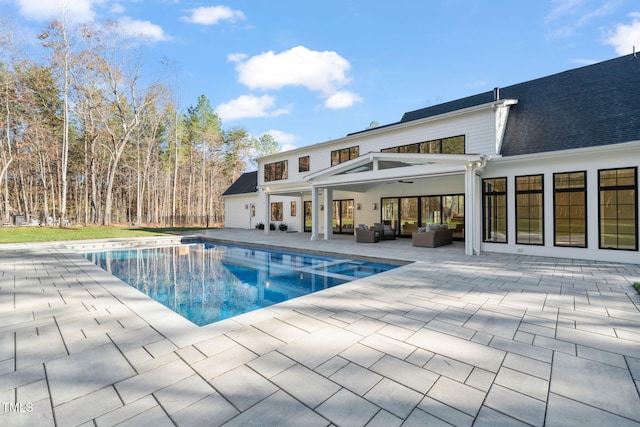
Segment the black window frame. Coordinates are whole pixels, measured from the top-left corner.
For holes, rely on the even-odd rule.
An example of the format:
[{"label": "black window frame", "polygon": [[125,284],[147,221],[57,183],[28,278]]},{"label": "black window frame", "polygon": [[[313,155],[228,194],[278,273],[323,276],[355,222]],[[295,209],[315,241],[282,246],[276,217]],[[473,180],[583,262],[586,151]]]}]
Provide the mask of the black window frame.
[{"label": "black window frame", "polygon": [[359,157],[359,146],[353,146],[331,151],[331,159],[330,157],[332,167],[353,159]]},{"label": "black window frame", "polygon": [[[486,178],[482,180],[482,236],[483,242],[492,243],[507,244],[509,239],[508,232],[508,182],[507,177],[493,177],[491,178]],[[491,206],[499,207],[503,206],[495,202],[504,196],[504,230],[492,227],[489,230],[488,225],[487,211],[490,207],[488,201],[492,201]],[[504,182],[504,190],[487,189],[487,184],[491,181],[495,182],[499,180]],[[504,240],[498,240],[497,237],[490,237],[489,234],[493,234],[497,231],[504,231]],[[492,220],[491,224],[498,223],[499,218],[491,215]],[[496,187],[495,183],[492,187]]]},{"label": "black window frame", "polygon": [[[542,246],[544,246],[545,242],[545,229],[544,194],[544,174],[535,174],[531,175],[525,175],[515,176],[515,210],[516,232],[516,244]],[[540,217],[535,219],[541,220],[542,224],[540,232],[541,232],[541,243],[531,243],[531,233],[529,230],[529,242],[524,242],[520,241],[521,234],[519,231],[519,227],[520,213],[519,209],[521,206],[519,202],[519,195],[531,195],[534,194],[539,194],[541,201],[541,210]],[[539,189],[531,189],[523,190],[519,189],[519,180],[524,178],[540,178],[541,185]],[[531,212],[530,208],[532,204],[528,203],[527,206],[529,213]],[[531,217],[529,214],[527,220],[531,221]]]},{"label": "black window frame", "polygon": [[[587,173],[586,169],[581,171],[561,172],[553,173],[553,212],[554,234],[554,246],[559,247],[584,248],[588,248],[588,208]],[[584,245],[570,244],[558,244],[558,210],[557,195],[562,193],[583,193],[583,205],[584,213],[583,217],[584,225]],[[584,177],[583,182],[584,183],[583,187],[571,187],[571,174],[583,174]],[[567,187],[558,188],[558,183],[557,178],[562,175],[566,175],[569,176],[569,183]],[[570,202],[571,197],[569,197],[569,205],[567,205],[569,214],[573,206]],[[569,221],[571,221],[571,217],[569,215]]]},{"label": "black window frame", "polygon": [[307,172],[310,170],[310,157],[308,154],[307,156],[303,156],[298,158],[298,173]]},{"label": "black window frame", "polygon": [[[381,149],[380,152],[409,153],[434,154],[466,154],[466,135],[463,134],[454,136],[431,140],[391,147]],[[448,142],[458,138],[462,138],[462,152],[444,152],[443,149],[447,144]],[[437,150],[433,150],[434,147]]]},{"label": "black window frame", "polygon": [[[634,166],[629,167],[600,169],[598,171],[598,229],[599,249],[630,251],[638,251],[638,167]],[[633,202],[634,208],[634,212],[635,228],[633,236],[635,240],[635,244],[634,248],[624,248],[607,246],[603,246],[603,219],[602,215],[603,197],[603,191],[621,191],[623,190],[633,190],[634,194],[634,198]],[[616,183],[616,185],[602,186],[602,172],[618,171],[622,171],[626,170],[633,170],[634,176],[633,184],[627,185],[620,185]],[[619,246],[619,233],[616,234],[618,246]],[[619,213],[620,209],[616,209],[616,213]],[[615,206],[620,206],[617,202]],[[616,223],[617,227],[619,227],[619,223]],[[616,219],[619,220],[618,216]]]},{"label": "black window frame", "polygon": [[264,165],[264,181],[267,182],[288,179],[288,160],[284,160],[280,161],[274,162]]}]

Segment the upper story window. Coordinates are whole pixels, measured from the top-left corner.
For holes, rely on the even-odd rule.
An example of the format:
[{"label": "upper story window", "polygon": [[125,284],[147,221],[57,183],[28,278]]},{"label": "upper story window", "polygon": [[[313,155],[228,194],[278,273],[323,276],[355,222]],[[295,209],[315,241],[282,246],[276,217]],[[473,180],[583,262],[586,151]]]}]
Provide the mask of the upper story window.
[{"label": "upper story window", "polygon": [[465,154],[465,135],[461,135],[457,136],[416,143],[399,146],[382,149],[381,152],[413,153],[434,154]]},{"label": "upper story window", "polygon": [[341,163],[357,158],[359,155],[359,146],[352,147],[336,150],[331,151],[331,166],[335,166]]},{"label": "upper story window", "polygon": [[288,160],[281,161],[275,162],[269,164],[265,164],[264,169],[264,182],[279,180],[288,179]]},{"label": "upper story window", "polygon": [[299,172],[308,172],[310,169],[310,156],[302,156],[304,157],[299,157],[298,161],[299,165]]}]

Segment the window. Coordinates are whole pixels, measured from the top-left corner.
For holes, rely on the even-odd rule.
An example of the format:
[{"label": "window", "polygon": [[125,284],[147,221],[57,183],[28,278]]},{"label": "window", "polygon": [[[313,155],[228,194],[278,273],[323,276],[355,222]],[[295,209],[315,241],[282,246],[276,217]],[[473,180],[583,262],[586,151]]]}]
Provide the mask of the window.
[{"label": "window", "polygon": [[282,221],[283,219],[283,203],[281,202],[272,202],[271,205],[271,221]]},{"label": "window", "polygon": [[288,179],[288,160],[283,160],[285,161],[281,161],[268,164],[265,164],[264,171],[264,181],[266,182],[270,181]]},{"label": "window", "polygon": [[492,178],[483,180],[483,242],[507,243],[507,179],[506,178]]},{"label": "window", "polygon": [[633,168],[598,170],[599,206],[599,248],[606,249],[638,250],[638,225],[637,216],[638,212],[637,185],[637,168]]},{"label": "window", "polygon": [[544,245],[544,217],[543,194],[543,183],[544,179],[543,175],[533,175],[529,176],[515,176],[516,200],[516,243],[521,244]]},{"label": "window", "polygon": [[554,244],[558,246],[581,247],[587,247],[586,214],[586,171],[577,171],[579,172],[559,173],[554,174]]},{"label": "window", "polygon": [[412,153],[435,154],[465,154],[465,136],[463,135],[458,136],[422,142],[387,148],[380,150],[381,152]]},{"label": "window", "polygon": [[303,156],[305,157],[301,157],[298,159],[299,167],[299,172],[307,172],[311,169],[309,169],[310,165],[310,157],[308,156]]},{"label": "window", "polygon": [[293,218],[294,217],[297,215],[297,208],[296,203],[295,201],[291,201],[290,206],[290,214]]},{"label": "window", "polygon": [[358,157],[359,155],[359,146],[350,147],[338,150],[333,150],[331,153],[331,166],[335,166],[339,164]]}]

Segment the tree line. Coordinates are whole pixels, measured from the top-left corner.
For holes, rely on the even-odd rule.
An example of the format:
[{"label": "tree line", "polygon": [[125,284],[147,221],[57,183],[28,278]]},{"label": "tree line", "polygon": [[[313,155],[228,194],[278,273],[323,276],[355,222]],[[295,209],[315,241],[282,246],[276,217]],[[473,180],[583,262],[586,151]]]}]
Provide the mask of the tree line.
[{"label": "tree line", "polygon": [[36,38],[42,54],[28,56],[14,39],[15,31],[5,24],[0,35],[0,222],[9,223],[20,221],[64,226],[70,224],[206,225],[211,226],[225,221],[221,193],[250,166],[255,157],[279,151],[279,145],[269,134],[256,138],[242,128],[225,129],[206,96],[200,95],[194,105],[181,110],[177,87],[172,86],[171,63],[165,60],[166,77],[161,78],[145,75],[143,65],[144,45],[124,35],[114,23],[87,26],[69,25],[64,18],[51,22]]}]

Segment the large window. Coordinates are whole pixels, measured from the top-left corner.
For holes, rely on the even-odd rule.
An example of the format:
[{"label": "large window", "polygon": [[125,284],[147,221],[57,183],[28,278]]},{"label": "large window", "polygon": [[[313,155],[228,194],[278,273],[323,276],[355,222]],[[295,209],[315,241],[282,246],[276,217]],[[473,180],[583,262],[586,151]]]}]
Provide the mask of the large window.
[{"label": "large window", "polygon": [[637,167],[619,169],[599,170],[598,175],[599,199],[599,248],[606,249],[638,250],[638,225],[637,216],[638,212],[637,185]]},{"label": "large window", "polygon": [[343,148],[345,149],[335,150],[331,151],[331,166],[335,166],[341,163],[357,158],[359,155],[359,146],[353,146],[355,147]]},{"label": "large window", "polygon": [[554,174],[554,244],[558,246],[587,247],[586,210],[586,201],[587,197],[586,182],[586,171],[577,171],[579,172],[559,173]]},{"label": "large window", "polygon": [[521,244],[544,245],[544,217],[543,194],[543,175],[532,175],[528,176],[515,176],[516,203],[516,243]]},{"label": "large window", "polygon": [[483,241],[487,242],[502,243],[507,243],[507,179],[506,178],[492,178],[483,180]]},{"label": "large window", "polygon": [[416,143],[382,149],[381,152],[412,153],[437,154],[465,154],[465,136],[463,135]]},{"label": "large window", "polygon": [[298,161],[299,163],[299,172],[308,172],[310,169],[310,157],[308,156],[302,156],[304,157],[299,157]]},{"label": "large window", "polygon": [[271,221],[282,221],[283,219],[283,203],[281,202],[272,202],[270,207],[271,209]]},{"label": "large window", "polygon": [[264,181],[266,182],[270,181],[288,179],[288,160],[284,160],[268,164],[265,164],[264,171]]}]

